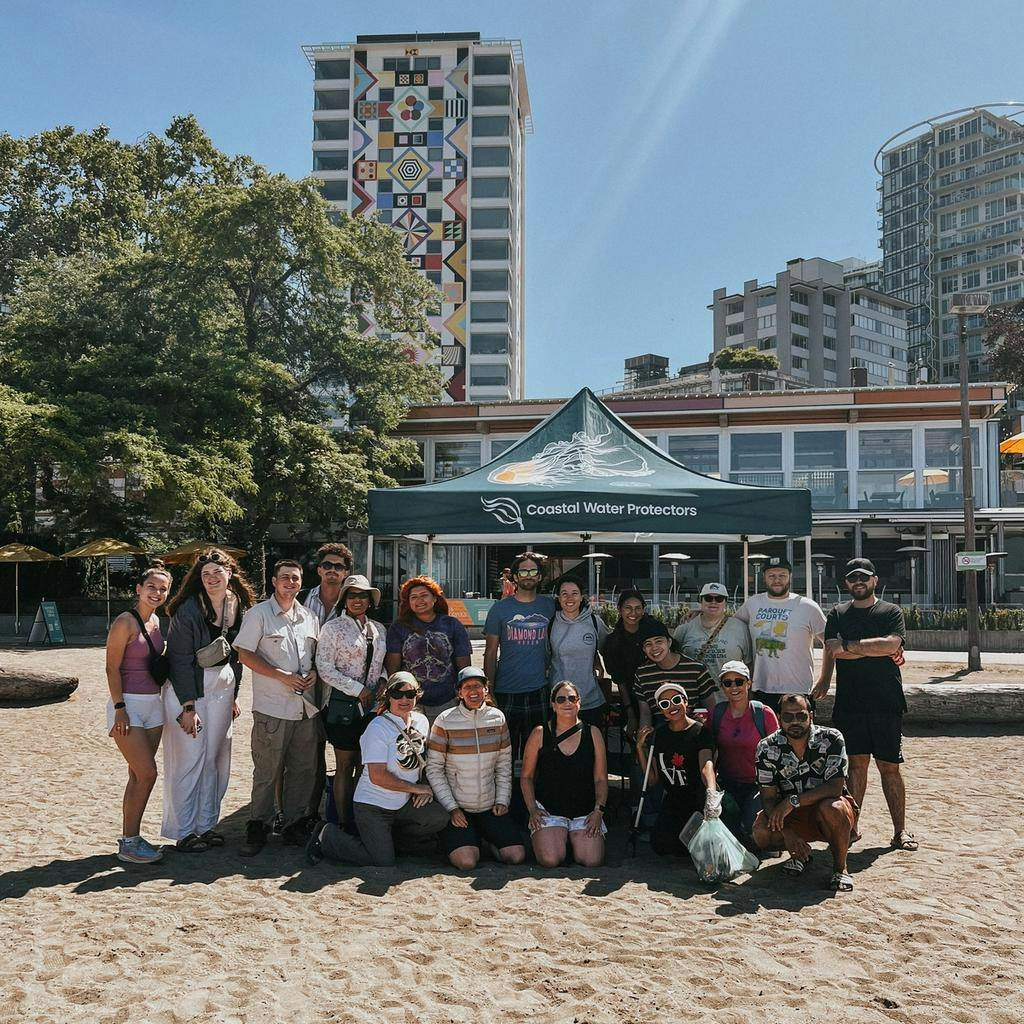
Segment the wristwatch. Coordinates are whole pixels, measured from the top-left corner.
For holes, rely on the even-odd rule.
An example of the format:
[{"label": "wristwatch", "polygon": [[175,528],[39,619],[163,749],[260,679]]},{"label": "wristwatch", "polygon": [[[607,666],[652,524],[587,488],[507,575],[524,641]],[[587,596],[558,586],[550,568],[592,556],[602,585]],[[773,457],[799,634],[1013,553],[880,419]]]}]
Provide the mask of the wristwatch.
[{"label": "wristwatch", "polygon": [[800,805],[799,799],[799,794],[791,794],[788,798],[789,802],[794,808],[798,808]]},{"label": "wristwatch", "polygon": [[122,700],[113,704],[114,709],[116,710],[125,709],[126,705],[125,701]]}]

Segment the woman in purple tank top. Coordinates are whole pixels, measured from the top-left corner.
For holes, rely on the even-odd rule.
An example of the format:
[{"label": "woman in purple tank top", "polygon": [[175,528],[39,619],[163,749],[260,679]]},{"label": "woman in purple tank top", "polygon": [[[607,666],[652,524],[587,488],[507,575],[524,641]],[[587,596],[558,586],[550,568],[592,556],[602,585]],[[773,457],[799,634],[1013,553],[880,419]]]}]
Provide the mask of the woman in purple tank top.
[{"label": "woman in purple tank top", "polygon": [[118,859],[132,863],[150,863],[161,859],[162,852],[140,836],[141,821],[157,775],[155,756],[161,737],[164,718],[160,687],[153,678],[149,666],[151,647],[162,654],[164,643],[156,611],[166,601],[172,580],[170,574],[159,561],[143,571],[136,586],[137,602],[133,610],[120,614],[111,625],[106,644],[106,672],[110,698],[107,709],[108,735],[112,736],[129,767],[129,776],[123,799],[123,835],[118,842]]}]

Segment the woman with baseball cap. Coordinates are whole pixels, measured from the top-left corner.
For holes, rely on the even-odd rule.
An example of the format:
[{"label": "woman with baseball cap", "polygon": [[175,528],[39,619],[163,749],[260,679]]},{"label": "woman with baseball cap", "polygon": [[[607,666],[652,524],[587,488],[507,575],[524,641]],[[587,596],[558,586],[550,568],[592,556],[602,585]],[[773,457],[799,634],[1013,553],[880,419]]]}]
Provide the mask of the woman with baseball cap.
[{"label": "woman with baseball cap", "polygon": [[725,662],[738,660],[752,663],[750,634],[747,626],[727,614],[729,592],[721,582],[710,582],[703,586],[699,594],[699,614],[680,624],[674,632],[674,639],[683,653],[694,660],[704,664],[712,678],[717,679]]}]

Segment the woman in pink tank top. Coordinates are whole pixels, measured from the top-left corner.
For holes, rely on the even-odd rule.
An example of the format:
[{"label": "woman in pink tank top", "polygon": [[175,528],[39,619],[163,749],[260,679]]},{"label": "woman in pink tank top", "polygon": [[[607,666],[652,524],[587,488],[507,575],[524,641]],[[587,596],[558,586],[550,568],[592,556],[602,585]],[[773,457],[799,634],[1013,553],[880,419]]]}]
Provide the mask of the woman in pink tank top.
[{"label": "woman in pink tank top", "polygon": [[141,821],[157,775],[155,756],[161,738],[163,723],[163,707],[160,688],[150,672],[151,647],[161,654],[165,646],[156,611],[166,601],[172,580],[169,572],[158,562],[143,571],[136,586],[137,602],[133,610],[120,614],[111,625],[106,644],[106,673],[110,697],[107,709],[108,734],[113,738],[128,765],[129,775],[123,799],[123,834],[118,843],[118,859],[132,863],[150,863],[161,859],[162,852],[140,836]]}]

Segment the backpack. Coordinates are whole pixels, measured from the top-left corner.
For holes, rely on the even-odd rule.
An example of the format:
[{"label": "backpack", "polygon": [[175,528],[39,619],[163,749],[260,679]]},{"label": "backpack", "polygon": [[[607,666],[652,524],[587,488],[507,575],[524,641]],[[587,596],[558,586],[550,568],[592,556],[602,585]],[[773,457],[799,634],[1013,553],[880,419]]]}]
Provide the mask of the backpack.
[{"label": "backpack", "polygon": [[[754,724],[761,738],[765,738],[767,734],[764,713],[764,705],[756,700],[750,700],[750,706],[753,714]],[[717,743],[718,730],[728,708],[728,702],[718,702],[714,709],[712,719],[712,733]]]}]

